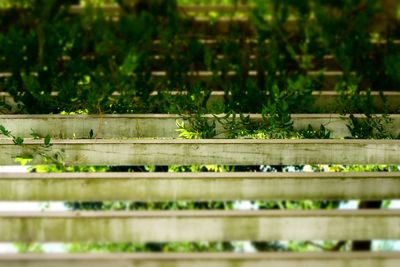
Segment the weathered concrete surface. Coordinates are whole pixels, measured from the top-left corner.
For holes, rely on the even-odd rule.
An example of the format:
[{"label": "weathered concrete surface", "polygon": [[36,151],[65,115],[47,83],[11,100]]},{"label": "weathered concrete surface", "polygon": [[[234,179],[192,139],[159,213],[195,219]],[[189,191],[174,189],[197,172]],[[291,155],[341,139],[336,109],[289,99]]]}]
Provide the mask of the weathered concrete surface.
[{"label": "weathered concrete surface", "polygon": [[333,211],[204,211],[195,211],[157,211],[135,212],[66,212],[56,213],[52,212],[30,213],[0,213],[0,242],[84,242],[88,241],[119,242],[158,242],[181,241],[221,241],[244,240],[264,241],[271,240],[357,240],[400,239],[400,211],[396,210]]},{"label": "weathered concrete surface", "polygon": [[113,200],[152,201],[165,201],[188,200],[194,201],[229,200],[289,200],[312,199],[322,200],[361,199],[372,200],[400,198],[400,172],[377,172],[305,173],[258,173],[254,172],[216,173],[155,173],[0,173],[0,200],[7,201],[90,201]]},{"label": "weathered concrete surface", "polygon": [[[14,135],[30,139],[32,130],[43,136],[49,135],[54,139],[74,139],[89,138],[91,130],[93,131],[93,137],[97,139],[112,138],[177,138],[179,134],[177,131],[176,121],[182,121],[181,117],[177,115],[161,114],[138,114],[134,115],[0,115],[0,124],[10,130]],[[332,132],[332,137],[337,138],[347,137],[351,135],[346,125],[349,124],[348,117],[335,114],[292,114],[293,125],[295,129],[305,129],[310,125],[316,129],[323,125]],[[400,134],[400,115],[393,114],[389,116],[393,122],[384,124],[385,129],[390,133],[396,136]],[[250,118],[255,121],[262,121],[261,114],[250,114]],[[217,122],[217,128],[220,132],[223,130],[221,125]],[[324,100],[328,101],[329,97],[322,95],[320,98]],[[358,118],[363,118],[366,116],[360,115],[354,115]],[[223,133],[216,138],[224,138]],[[325,105],[321,99],[319,105]],[[210,115],[205,115],[205,117],[214,118]],[[5,137],[0,136],[0,139]]]},{"label": "weathered concrete surface", "polygon": [[63,150],[63,157],[66,164],[77,165],[181,165],[204,164],[239,165],[260,165],[264,164],[277,165],[318,164],[400,164],[400,140],[320,140],[316,139],[310,140],[265,140],[243,139],[205,139],[201,140],[70,140],[54,141],[51,147],[43,149],[43,141],[26,141],[23,146],[14,145],[10,140],[0,140],[0,165],[11,165],[15,164],[14,158],[20,155],[34,155],[35,157],[31,164],[46,164],[42,157],[38,156],[38,152],[51,156]]},{"label": "weathered concrete surface", "polygon": [[400,253],[333,253],[335,252],[326,253],[316,252],[318,253],[250,253],[246,254],[240,253],[201,253],[197,254],[185,253],[180,254],[170,253],[149,253],[145,254],[141,253],[117,254],[64,254],[59,255],[55,254],[40,255],[24,254],[0,255],[0,267],[67,267],[71,266],[78,267],[170,267],[249,267],[263,267],[267,266],[282,267],[335,267],[339,266],[354,267],[398,267],[400,263]]}]

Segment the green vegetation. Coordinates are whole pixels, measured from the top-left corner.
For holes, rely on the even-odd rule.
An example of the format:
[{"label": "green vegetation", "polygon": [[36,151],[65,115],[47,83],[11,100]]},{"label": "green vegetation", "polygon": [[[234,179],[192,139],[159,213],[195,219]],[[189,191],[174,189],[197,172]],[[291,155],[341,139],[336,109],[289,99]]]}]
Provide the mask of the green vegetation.
[{"label": "green vegetation", "polygon": [[[118,1],[123,10],[116,22],[111,15],[89,6],[80,14],[71,16],[68,12],[68,1],[61,5],[59,1],[50,1],[43,6],[40,1],[29,1],[29,8],[17,13],[14,9],[4,9],[0,18],[1,25],[0,42],[0,70],[10,72],[11,76],[0,80],[0,91],[10,92],[16,101],[22,103],[19,112],[36,113],[55,113],[85,109],[90,113],[185,113],[206,112],[260,112],[265,108],[279,106],[287,112],[324,112],[310,109],[312,101],[311,93],[322,89],[324,81],[324,56],[331,55],[344,74],[337,82],[335,89],[343,95],[336,111],[345,113],[362,112],[371,113],[375,111],[368,94],[361,97],[360,91],[395,90],[400,78],[398,72],[400,54],[390,35],[384,33],[370,34],[374,16],[382,11],[377,1],[369,1],[362,12],[355,12],[361,3],[354,0],[345,2],[329,1],[254,1],[255,8],[248,14],[255,39],[247,41],[248,29],[232,22],[228,32],[219,32],[216,27],[196,23],[191,17],[176,11],[176,1],[156,1],[146,6],[130,6]],[[206,104],[211,92],[216,89],[226,92],[224,105],[212,110]],[[298,18],[295,31],[285,28],[285,23],[289,21],[289,14]],[[194,79],[192,75],[199,71],[209,71],[213,74],[205,80]],[[166,70],[165,76],[158,77],[152,76],[151,71]],[[215,44],[205,44],[202,38],[215,38]],[[307,76],[309,70],[319,71],[321,75]],[[178,97],[170,97],[169,90],[178,91]],[[248,73],[253,69],[258,74],[252,78]],[[149,97],[153,91],[162,92],[154,97]],[[372,39],[375,43],[385,41],[386,45],[371,44]],[[57,98],[52,97],[51,92],[60,92]],[[200,34],[192,35],[194,28]]]}]

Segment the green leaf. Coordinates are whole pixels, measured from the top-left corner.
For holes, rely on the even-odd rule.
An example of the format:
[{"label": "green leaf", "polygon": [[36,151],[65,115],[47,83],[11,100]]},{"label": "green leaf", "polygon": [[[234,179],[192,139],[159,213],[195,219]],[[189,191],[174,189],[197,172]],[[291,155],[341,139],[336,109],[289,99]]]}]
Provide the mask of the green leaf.
[{"label": "green leaf", "polygon": [[23,156],[17,156],[15,159],[16,162],[21,164],[21,166],[25,166],[26,165],[33,160],[33,156],[29,155],[25,155]]},{"label": "green leaf", "polygon": [[17,145],[22,145],[24,141],[24,139],[20,137],[14,137],[13,140],[14,144]]},{"label": "green leaf", "polygon": [[0,124],[0,134],[1,134],[5,136],[10,137],[10,134],[11,132],[7,130],[4,126]]},{"label": "green leaf", "polygon": [[51,145],[50,143],[51,139],[50,135],[46,135],[44,139],[44,145],[48,147],[48,146],[52,146]]}]

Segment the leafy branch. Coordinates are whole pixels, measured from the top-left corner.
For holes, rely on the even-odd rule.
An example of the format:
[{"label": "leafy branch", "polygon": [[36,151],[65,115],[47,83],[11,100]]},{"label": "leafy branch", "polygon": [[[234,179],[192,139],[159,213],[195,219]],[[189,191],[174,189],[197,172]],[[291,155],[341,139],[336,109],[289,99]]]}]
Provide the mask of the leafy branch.
[{"label": "leafy branch", "polygon": [[64,160],[64,150],[57,151],[53,154],[50,154],[52,145],[51,142],[51,138],[49,134],[42,138],[40,136],[38,133],[32,130],[31,135],[34,140],[43,139],[43,144],[37,147],[25,147],[24,138],[17,136],[13,135],[7,128],[0,124],[0,135],[4,135],[6,137],[11,138],[14,144],[25,148],[24,153],[15,157],[16,162],[18,162],[22,165],[25,165],[31,161],[37,156],[40,156],[45,163],[55,164],[56,166],[63,167],[64,165],[63,158]]}]

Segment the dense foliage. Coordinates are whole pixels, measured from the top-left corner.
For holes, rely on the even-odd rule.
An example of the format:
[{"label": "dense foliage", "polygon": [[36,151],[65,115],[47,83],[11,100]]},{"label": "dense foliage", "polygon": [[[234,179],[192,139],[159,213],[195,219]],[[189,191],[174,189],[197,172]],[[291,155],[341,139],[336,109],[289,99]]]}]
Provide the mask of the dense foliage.
[{"label": "dense foliage", "polygon": [[[337,112],[373,112],[374,108],[368,96],[360,97],[360,91],[373,91],[394,90],[400,79],[400,53],[392,38],[396,31],[389,26],[378,33],[371,33],[377,16],[383,12],[377,0],[365,2],[360,0],[344,1],[248,1],[256,7],[248,15],[251,24],[230,22],[226,31],[217,21],[217,17],[233,18],[246,16],[247,13],[233,11],[228,13],[186,14],[177,10],[177,1],[134,1],[135,5],[128,1],[117,1],[122,10],[118,17],[88,5],[82,13],[71,15],[69,5],[78,1],[37,1],[10,1],[15,5],[1,11],[0,20],[0,70],[10,72],[11,76],[0,80],[0,91],[10,92],[16,101],[23,103],[19,112],[38,113],[57,113],[64,111],[86,110],[90,113],[124,113],[167,112],[171,113],[208,111],[206,103],[211,91],[216,90],[226,91],[225,105],[216,107],[211,111],[261,112],[262,108],[279,110],[286,113],[324,111],[310,109],[311,93],[322,89],[324,82],[324,56],[333,55],[335,64],[345,74],[331,87],[343,95],[342,103],[338,103]],[[193,79],[193,75],[200,71],[209,71],[213,74],[206,79]],[[195,15],[208,16],[209,22],[199,23],[194,20]],[[294,16],[298,19],[294,29],[286,27]],[[182,97],[170,97],[169,90],[179,91]],[[153,76],[152,71],[166,71],[165,76]],[[306,75],[309,70],[315,70],[318,75]],[[214,43],[203,43],[203,39],[213,39]],[[59,92],[58,98],[52,97],[51,92]],[[155,97],[150,96],[153,91],[161,92]],[[248,75],[251,70],[257,71],[255,76]]]}]

